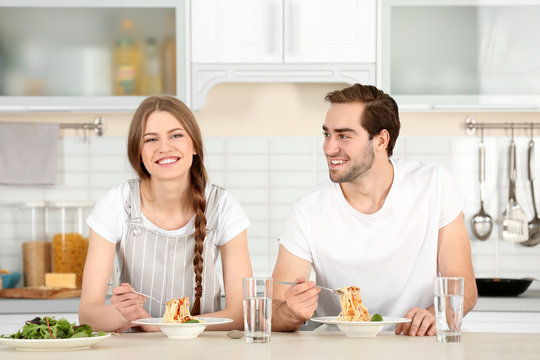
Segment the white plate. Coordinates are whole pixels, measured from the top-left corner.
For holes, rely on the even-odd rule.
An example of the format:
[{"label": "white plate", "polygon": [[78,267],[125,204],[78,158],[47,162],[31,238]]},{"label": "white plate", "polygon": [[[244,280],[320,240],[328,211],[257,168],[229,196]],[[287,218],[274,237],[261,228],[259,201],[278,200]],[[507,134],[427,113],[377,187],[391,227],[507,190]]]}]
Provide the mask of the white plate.
[{"label": "white plate", "polygon": [[139,319],[131,322],[136,324],[145,325],[152,325],[159,326],[162,332],[166,334],[169,338],[178,339],[193,339],[200,335],[204,330],[207,325],[215,325],[233,322],[233,320],[226,318],[204,317],[198,316],[195,318],[203,322],[198,323],[164,323],[162,318],[149,318]]},{"label": "white plate", "polygon": [[385,325],[409,322],[412,319],[386,316],[383,316],[383,321],[347,321],[337,320],[337,316],[328,316],[326,317],[317,317],[310,319],[316,322],[320,322],[326,324],[337,325],[340,330],[345,333],[345,335],[352,337],[374,337],[382,330]]},{"label": "white plate", "polygon": [[110,337],[111,333],[106,335],[91,337],[72,338],[62,339],[20,339],[0,338],[0,344],[1,344],[16,348],[17,350],[42,351],[76,350],[87,349],[94,345],[99,343]]}]

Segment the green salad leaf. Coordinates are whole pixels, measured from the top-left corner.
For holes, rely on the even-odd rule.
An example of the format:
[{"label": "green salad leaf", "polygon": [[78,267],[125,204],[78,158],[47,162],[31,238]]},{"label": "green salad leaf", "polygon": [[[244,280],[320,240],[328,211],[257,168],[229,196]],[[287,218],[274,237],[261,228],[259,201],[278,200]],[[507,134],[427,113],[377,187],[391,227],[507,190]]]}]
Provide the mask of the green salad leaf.
[{"label": "green salad leaf", "polygon": [[372,316],[370,321],[383,321],[383,317],[379,314],[377,313]]},{"label": "green salad leaf", "polygon": [[69,323],[69,321],[64,318],[57,320],[53,317],[44,316],[43,318],[37,317],[31,320],[26,321],[24,326],[14,334],[0,336],[5,338],[20,339],[58,339],[87,337],[102,336],[108,333],[101,331],[94,333],[89,325],[85,324],[77,325],[74,323]]}]

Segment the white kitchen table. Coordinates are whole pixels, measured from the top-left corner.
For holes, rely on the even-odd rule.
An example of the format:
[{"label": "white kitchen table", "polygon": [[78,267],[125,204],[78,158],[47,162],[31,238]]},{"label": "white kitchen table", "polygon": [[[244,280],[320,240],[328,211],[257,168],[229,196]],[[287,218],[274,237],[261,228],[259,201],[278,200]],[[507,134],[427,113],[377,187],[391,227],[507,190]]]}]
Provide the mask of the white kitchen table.
[{"label": "white kitchen table", "polygon": [[205,332],[195,339],[187,340],[170,340],[162,333],[127,333],[111,337],[90,349],[73,351],[49,352],[27,352],[0,345],[0,359],[16,360],[20,359],[29,360],[101,360],[110,359],[149,360],[212,359],[227,360],[254,359],[258,360],[273,359],[376,359],[380,360],[413,359],[446,359],[450,360],[473,359],[515,359],[524,360],[540,358],[540,334],[475,333],[465,332],[460,343],[437,343],[435,337],[423,337],[397,336],[390,332],[381,332],[378,336],[371,338],[348,338],[338,331],[281,333],[272,333],[271,343],[265,344],[246,344],[245,339],[231,339],[226,336],[226,332]]}]

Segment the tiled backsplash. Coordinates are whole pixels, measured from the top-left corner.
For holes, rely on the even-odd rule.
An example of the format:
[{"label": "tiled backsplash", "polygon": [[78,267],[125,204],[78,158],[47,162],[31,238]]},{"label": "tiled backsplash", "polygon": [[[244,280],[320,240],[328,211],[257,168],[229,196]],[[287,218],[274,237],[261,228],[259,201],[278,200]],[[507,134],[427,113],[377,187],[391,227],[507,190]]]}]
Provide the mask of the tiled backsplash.
[{"label": "tiled backsplash", "polygon": [[[255,275],[268,275],[272,272],[278,249],[277,238],[295,200],[312,189],[327,176],[327,168],[322,150],[322,137],[275,137],[205,138],[206,163],[211,182],[225,187],[242,205],[251,220],[251,225],[248,229],[249,248]],[[86,200],[95,201],[108,189],[134,176],[127,160],[125,138],[106,137],[100,138],[92,137],[85,143],[81,138],[67,137],[59,140],[58,178],[56,186],[30,187],[0,186],[0,267],[15,270],[22,270],[21,240],[28,237],[28,215],[16,205],[21,202]],[[477,137],[400,137],[397,142],[393,157],[442,164],[451,171],[465,195],[464,213],[468,227],[471,216],[479,210]],[[476,240],[470,232],[474,267],[478,277],[540,277],[540,246],[530,247],[504,242],[497,224],[490,238],[485,241]],[[486,211],[499,222],[506,205],[508,196],[507,163],[508,137],[486,137]],[[533,214],[526,160],[528,137],[517,137],[518,154],[517,199],[531,219]],[[536,168],[540,170],[540,154],[536,158]],[[537,282],[530,287],[540,288]]]}]

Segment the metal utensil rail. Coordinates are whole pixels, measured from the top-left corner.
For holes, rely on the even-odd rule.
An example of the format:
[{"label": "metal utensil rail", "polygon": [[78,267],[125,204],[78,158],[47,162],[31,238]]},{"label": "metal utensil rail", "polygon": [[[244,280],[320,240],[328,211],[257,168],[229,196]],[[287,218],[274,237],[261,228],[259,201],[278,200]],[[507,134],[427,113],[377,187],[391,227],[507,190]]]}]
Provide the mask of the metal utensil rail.
[{"label": "metal utensil rail", "polygon": [[494,123],[487,123],[477,122],[474,118],[470,116],[466,118],[465,123],[466,130],[469,135],[474,135],[477,129],[525,129],[529,130],[536,129],[540,129],[540,123],[528,122],[516,122]]},{"label": "metal utensil rail", "polygon": [[60,123],[59,126],[62,129],[75,129],[92,130],[92,128],[97,136],[103,136],[104,126],[104,122],[102,117],[98,116],[94,121],[93,123]]}]

